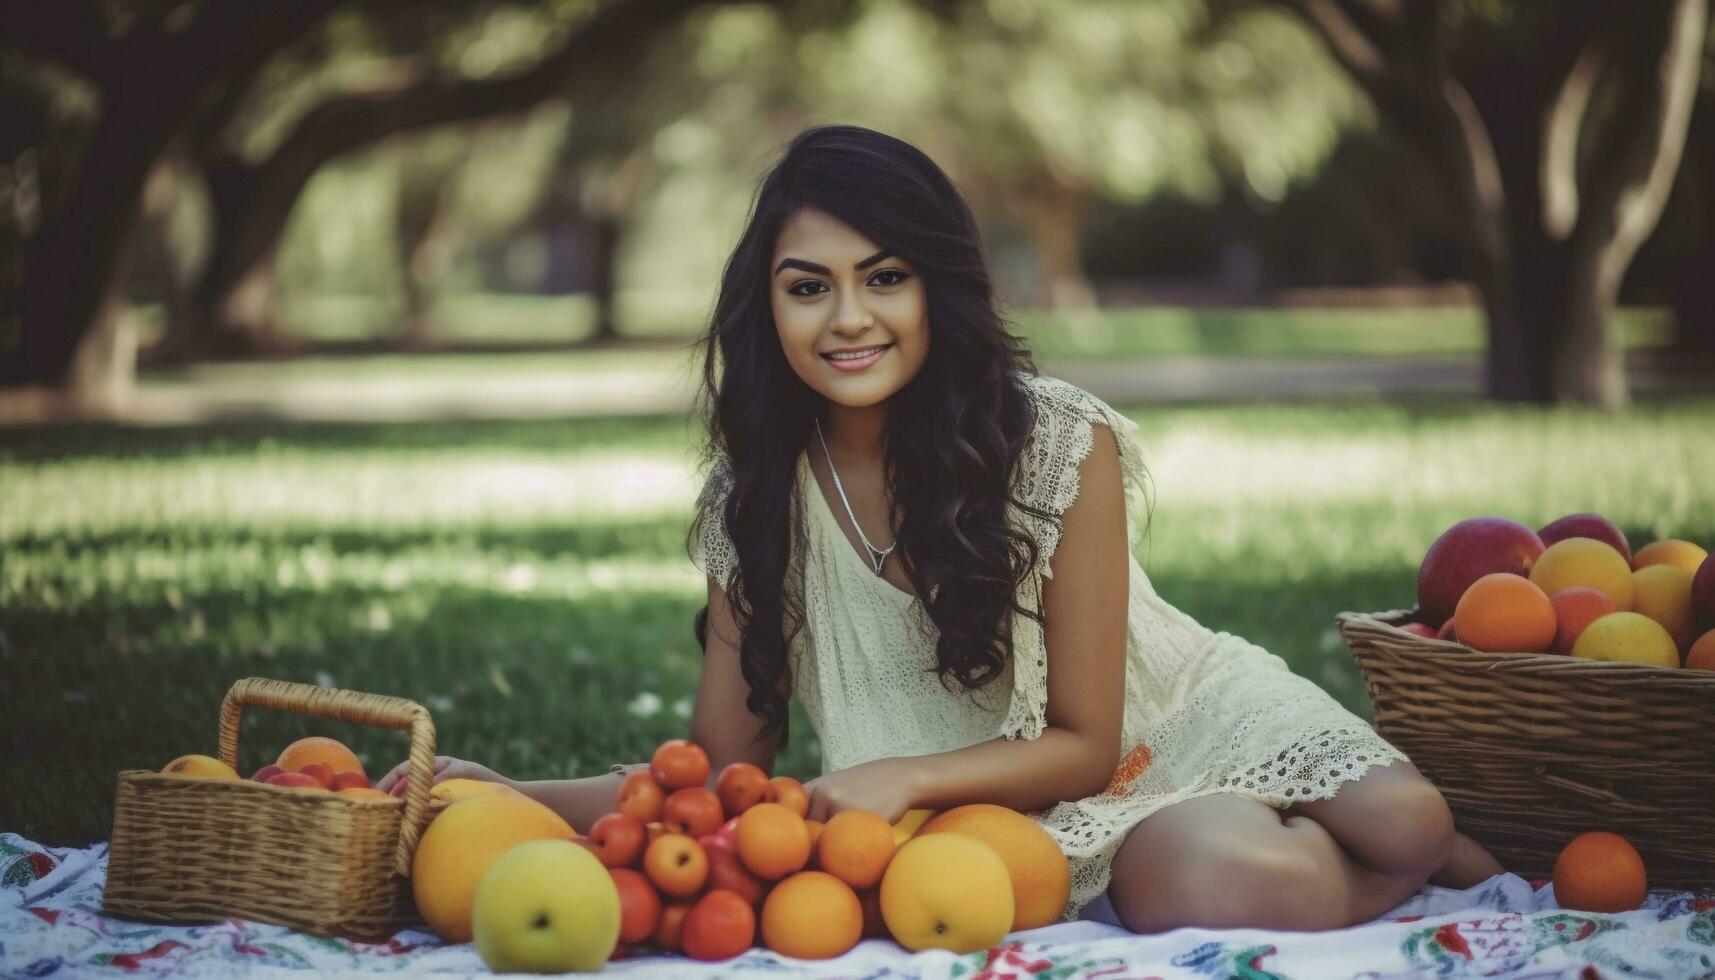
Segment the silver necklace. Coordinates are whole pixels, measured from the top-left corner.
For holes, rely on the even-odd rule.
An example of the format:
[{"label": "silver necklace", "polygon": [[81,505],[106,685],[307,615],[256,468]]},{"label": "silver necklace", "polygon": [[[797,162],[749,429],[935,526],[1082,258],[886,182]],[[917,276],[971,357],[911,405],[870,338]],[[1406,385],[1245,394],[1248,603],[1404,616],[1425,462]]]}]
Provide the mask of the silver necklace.
[{"label": "silver necklace", "polygon": [[833,481],[850,520],[868,554],[870,562],[877,576],[881,576],[886,559],[897,548],[898,540],[885,549],[878,549],[868,540],[856,518],[851,506],[843,490],[843,486],[835,468],[818,420],[814,420],[819,441],[824,451]]}]

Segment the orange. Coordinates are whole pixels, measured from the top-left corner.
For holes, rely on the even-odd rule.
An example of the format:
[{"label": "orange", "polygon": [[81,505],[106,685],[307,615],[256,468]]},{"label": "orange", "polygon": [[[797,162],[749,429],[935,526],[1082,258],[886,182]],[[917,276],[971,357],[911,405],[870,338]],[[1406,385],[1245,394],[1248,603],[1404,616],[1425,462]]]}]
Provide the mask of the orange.
[{"label": "orange", "polygon": [[1715,670],[1715,630],[1709,630],[1690,645],[1684,665],[1686,668]]},{"label": "orange", "polygon": [[962,833],[919,834],[900,847],[884,875],[880,889],[880,903],[884,922],[895,940],[911,952],[935,947],[962,954],[986,949],[998,943],[1009,931],[1014,917],[1013,893],[1006,866],[992,847]]},{"label": "orange", "polygon": [[779,803],[761,803],[753,806],[740,816],[736,832],[736,850],[741,861],[750,872],[766,880],[777,880],[804,867],[810,857],[811,847],[809,831],[803,818]]},{"label": "orange", "polygon": [[412,862],[411,886],[419,912],[434,931],[449,942],[463,943],[472,940],[472,905],[477,887],[488,868],[514,845],[532,840],[551,839],[571,840],[575,835],[569,824],[550,808],[516,791],[505,789],[455,801],[430,822],[419,843]]},{"label": "orange", "polygon": [[209,756],[192,754],[176,758],[161,769],[162,774],[185,778],[204,778],[226,780],[236,780],[240,778],[237,772],[220,760]]},{"label": "orange", "polygon": [[1543,589],[1531,580],[1512,573],[1498,572],[1484,575],[1472,584],[1459,599],[1454,614],[1455,632],[1466,645],[1488,652],[1538,652],[1547,650],[1556,638],[1557,624],[1553,603]]},{"label": "orange", "polygon": [[1633,573],[1634,585],[1634,611],[1654,620],[1666,629],[1680,650],[1688,648],[1695,635],[1695,628],[1692,595],[1693,573],[1671,564],[1658,563],[1640,567]]},{"label": "orange", "polygon": [[1648,544],[1633,556],[1632,568],[1639,569],[1659,564],[1675,566],[1691,574],[1695,574],[1703,560],[1708,557],[1708,552],[1697,544],[1680,539],[1663,539]]},{"label": "orange", "polygon": [[825,828],[825,822],[812,819],[806,819],[805,823],[811,840],[811,855],[807,867],[818,867],[818,845],[821,835]]},{"label": "orange", "polygon": [[842,955],[856,945],[862,935],[864,921],[861,903],[853,890],[844,882],[829,873],[818,871],[801,871],[788,877],[773,888],[764,903],[761,918],[761,932],[764,946],[782,955],[806,959],[828,959]]},{"label": "orange", "polygon": [[1618,610],[1606,594],[1587,586],[1573,586],[1553,593],[1550,598],[1556,615],[1557,629],[1552,649],[1562,653],[1570,653],[1578,637],[1589,624],[1604,615]]},{"label": "orange", "polygon": [[1585,586],[1595,588],[1607,594],[1621,612],[1632,609],[1632,567],[1613,545],[1592,538],[1572,537],[1558,541],[1543,551],[1529,571],[1529,578],[1549,595],[1571,586]]},{"label": "orange", "polygon": [[350,749],[337,740],[322,736],[309,736],[289,744],[281,753],[275,764],[288,771],[296,772],[313,763],[326,763],[334,773],[349,771],[364,772],[362,763]]},{"label": "orange", "polygon": [[896,847],[902,844],[916,833],[924,823],[935,815],[935,811],[928,809],[912,809],[907,811],[893,824],[894,838]]},{"label": "orange", "polygon": [[819,866],[853,888],[867,888],[879,882],[895,850],[893,827],[879,815],[870,811],[853,809],[840,812],[829,820],[817,843],[816,853]]},{"label": "orange", "polygon": [[1553,873],[1556,901],[1561,908],[1603,913],[1616,913],[1638,909],[1647,895],[1647,875],[1640,855],[1625,837],[1607,832],[1588,832],[1577,837],[1567,844],[1556,860]]},{"label": "orange", "polygon": [[962,834],[987,844],[1002,859],[1011,882],[1015,907],[1011,930],[1031,929],[1060,921],[1070,893],[1070,865],[1055,839],[1036,821],[1008,808],[992,804],[971,804],[949,810],[928,821],[918,832],[918,837],[943,832]]}]

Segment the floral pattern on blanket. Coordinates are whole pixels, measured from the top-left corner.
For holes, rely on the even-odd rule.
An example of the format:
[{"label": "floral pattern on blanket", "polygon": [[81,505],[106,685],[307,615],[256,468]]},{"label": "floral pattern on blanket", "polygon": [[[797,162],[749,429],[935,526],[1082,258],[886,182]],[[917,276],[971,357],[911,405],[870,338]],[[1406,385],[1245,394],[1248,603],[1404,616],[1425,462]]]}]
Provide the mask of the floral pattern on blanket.
[{"label": "floral pattern on blanket", "polygon": [[[1715,887],[1694,893],[1654,891],[1643,909],[1616,916],[1558,910],[1547,885],[1503,874],[1465,892],[1429,887],[1387,916],[1355,928],[1321,933],[1183,930],[1156,936],[1136,936],[1100,922],[1064,923],[1015,935],[993,949],[961,956],[935,950],[912,956],[890,942],[869,940],[841,958],[819,963],[787,959],[760,949],[720,965],[646,957],[612,962],[603,973],[619,976],[731,977],[808,976],[877,980],[888,977],[963,980],[1169,980],[1219,977],[1246,980],[1341,977],[1387,980],[1403,977],[1715,977]],[[382,943],[319,938],[280,927],[232,919],[189,927],[132,922],[99,913],[107,847],[55,848],[0,832],[0,975],[30,977],[106,975],[185,976],[291,973],[301,975],[399,972],[478,976],[487,973],[470,944],[448,945],[424,930],[404,930]]]}]

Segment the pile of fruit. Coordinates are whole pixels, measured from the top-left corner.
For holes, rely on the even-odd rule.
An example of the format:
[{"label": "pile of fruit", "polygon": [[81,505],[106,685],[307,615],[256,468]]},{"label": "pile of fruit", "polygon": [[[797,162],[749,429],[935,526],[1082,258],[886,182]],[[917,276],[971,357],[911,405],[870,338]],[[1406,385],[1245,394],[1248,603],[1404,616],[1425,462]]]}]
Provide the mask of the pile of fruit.
[{"label": "pile of fruit", "polygon": [[987,948],[1012,930],[1055,922],[1069,894],[1069,868],[1056,843],[1034,820],[1000,806],[974,805],[939,814],[915,810],[893,825],[873,812],[846,809],[823,824],[806,818],[810,798],[801,784],[746,763],[729,764],[710,784],[710,759],[695,743],[674,739],[658,747],[648,768],[627,774],[610,811],[579,836],[539,804],[505,788],[455,802],[436,817],[418,848],[412,883],[424,918],[446,939],[474,939],[486,963],[495,970],[589,970],[643,948],[710,961],[736,956],[758,943],[783,955],[814,960],[842,955],[865,937],[891,937],[910,950],[941,948],[964,952]]},{"label": "pile of fruit", "polygon": [[1536,531],[1504,517],[1479,517],[1461,521],[1443,533],[1426,552],[1418,574],[1418,616],[1402,628],[1419,635],[1454,641],[1487,652],[1560,653],[1587,659],[1715,670],[1715,562],[1706,549],[1687,540],[1669,538],[1656,541],[1633,553],[1623,531],[1600,515],[1584,513],[1565,516]]},{"label": "pile of fruit", "polygon": [[[263,766],[249,777],[252,781],[288,788],[314,792],[332,792],[349,797],[386,799],[388,795],[374,789],[359,759],[349,748],[335,739],[319,736],[312,736],[297,740],[286,747],[275,762]],[[207,755],[191,754],[174,759],[161,769],[162,774],[182,777],[237,780],[241,778],[234,769],[218,759]]]}]

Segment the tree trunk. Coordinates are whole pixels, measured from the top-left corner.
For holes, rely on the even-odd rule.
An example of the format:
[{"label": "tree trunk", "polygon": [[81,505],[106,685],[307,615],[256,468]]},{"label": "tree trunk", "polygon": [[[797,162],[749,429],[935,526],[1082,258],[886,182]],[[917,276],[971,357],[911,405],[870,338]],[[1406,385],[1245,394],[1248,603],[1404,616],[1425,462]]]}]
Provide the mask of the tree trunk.
[{"label": "tree trunk", "polygon": [[1072,187],[1051,175],[1044,175],[1032,182],[1022,195],[1025,220],[1037,259],[1040,276],[1039,302],[1056,310],[1090,309],[1096,306],[1095,291],[1084,269],[1080,241],[1083,217],[1092,196],[1086,191]]},{"label": "tree trunk", "polygon": [[590,238],[590,247],[587,252],[590,262],[590,293],[594,308],[593,330],[588,342],[594,344],[611,343],[618,340],[617,311],[616,307],[617,257],[623,234],[623,223],[618,216],[603,213],[588,215],[584,226]]}]

